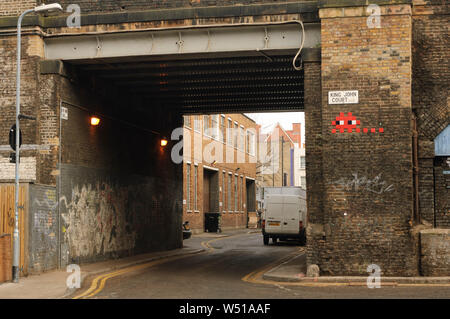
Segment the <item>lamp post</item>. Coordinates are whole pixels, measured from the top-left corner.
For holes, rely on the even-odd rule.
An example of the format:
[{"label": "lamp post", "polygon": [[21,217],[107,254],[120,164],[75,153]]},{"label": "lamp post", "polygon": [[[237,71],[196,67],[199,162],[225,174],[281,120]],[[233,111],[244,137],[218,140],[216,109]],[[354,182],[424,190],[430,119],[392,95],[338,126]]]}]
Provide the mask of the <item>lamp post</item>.
[{"label": "lamp post", "polygon": [[16,86],[16,148],[15,171],[15,223],[13,237],[14,244],[13,249],[13,258],[12,273],[13,281],[17,283],[19,276],[20,239],[18,226],[19,224],[18,200],[19,202],[19,173],[20,151],[20,121],[21,116],[20,111],[20,92],[21,58],[21,26],[23,18],[28,14],[34,12],[39,13],[57,10],[63,11],[61,5],[57,3],[47,4],[49,5],[44,4],[25,11],[20,15],[17,24],[17,63]]}]

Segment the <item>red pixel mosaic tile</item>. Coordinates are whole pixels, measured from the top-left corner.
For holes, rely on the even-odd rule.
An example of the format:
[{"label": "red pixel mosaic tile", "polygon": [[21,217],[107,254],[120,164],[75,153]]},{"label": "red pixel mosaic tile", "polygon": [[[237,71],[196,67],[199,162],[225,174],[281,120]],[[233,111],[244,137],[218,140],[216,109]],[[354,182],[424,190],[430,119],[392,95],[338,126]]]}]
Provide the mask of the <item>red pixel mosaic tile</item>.
[{"label": "red pixel mosaic tile", "polygon": [[342,133],[346,132],[351,133],[355,132],[356,133],[361,133],[361,129],[363,133],[368,133],[370,129],[370,133],[377,133],[377,132],[381,133],[385,132],[383,128],[362,128],[356,127],[360,125],[360,120],[357,120],[355,116],[354,117],[350,111],[346,116],[342,111],[339,116],[337,116],[335,121],[332,121],[332,125],[336,127],[331,130],[332,133]]}]

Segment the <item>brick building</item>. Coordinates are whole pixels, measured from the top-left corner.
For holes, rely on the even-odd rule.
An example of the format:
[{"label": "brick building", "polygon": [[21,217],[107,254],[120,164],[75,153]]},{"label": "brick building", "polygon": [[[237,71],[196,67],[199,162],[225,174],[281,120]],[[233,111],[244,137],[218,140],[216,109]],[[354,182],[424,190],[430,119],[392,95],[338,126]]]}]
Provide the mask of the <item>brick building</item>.
[{"label": "brick building", "polygon": [[255,215],[255,209],[256,147],[257,143],[256,124],[253,120],[242,114],[214,114],[212,115],[190,115],[184,116],[184,156],[183,169],[184,173],[183,192],[183,220],[189,221],[192,229],[196,232],[204,231],[204,213],[221,212],[221,230],[248,227],[248,223]]},{"label": "brick building", "polygon": [[[23,25],[22,83],[22,113],[36,117],[36,121],[22,120],[21,181],[24,187],[31,185],[22,220],[29,239],[23,248],[30,256],[29,268],[43,270],[70,263],[110,258],[143,252],[180,247],[183,203],[183,165],[172,162],[169,149],[175,144],[171,139],[167,148],[161,148],[157,141],[182,125],[182,114],[222,114],[271,111],[305,111],[306,129],[305,136],[309,225],[306,262],[319,265],[322,274],[366,275],[367,265],[374,263],[380,266],[384,275],[415,275],[423,273],[420,228],[449,228],[448,153],[435,153],[436,140],[449,124],[449,85],[450,81],[448,31],[450,6],[446,0],[372,0],[375,9],[358,0],[279,1],[269,0],[168,1],[60,0],[65,10],[69,4],[80,5],[81,26],[74,28],[67,25],[70,12],[26,16]],[[48,1],[34,0],[0,1],[0,169],[3,187],[12,180],[8,134],[15,117],[16,24],[18,13]],[[350,103],[336,104],[328,98],[335,90],[357,92]],[[101,124],[93,129],[88,122],[92,113],[101,116]],[[298,60],[293,61],[301,45],[302,24],[305,32],[304,44]],[[68,110],[68,120],[61,116],[61,110]],[[0,227],[9,232],[8,222]],[[426,244],[431,257],[434,248]],[[435,238],[447,238],[440,233]]]},{"label": "brick building", "polygon": [[293,123],[293,130],[285,130],[278,122],[269,134],[260,134],[259,145],[260,150],[266,154],[266,160],[262,162],[259,158],[257,173],[258,187],[271,186],[301,186],[306,189],[306,162],[304,145],[301,142],[301,123]]},{"label": "brick building", "polygon": [[292,162],[294,175],[293,177],[293,181],[292,185],[301,187],[306,189],[306,154],[305,145],[302,141],[301,127],[301,123],[292,123],[292,130],[286,130],[286,132],[290,137],[294,143],[294,147],[292,152],[293,154],[293,158]]}]

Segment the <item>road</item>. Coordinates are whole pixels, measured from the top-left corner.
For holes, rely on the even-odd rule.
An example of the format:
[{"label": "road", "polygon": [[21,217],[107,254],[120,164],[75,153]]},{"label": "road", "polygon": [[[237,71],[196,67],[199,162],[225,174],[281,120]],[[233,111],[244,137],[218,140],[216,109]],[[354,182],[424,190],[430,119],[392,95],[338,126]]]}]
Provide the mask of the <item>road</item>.
[{"label": "road", "polygon": [[[233,299],[324,298],[450,298],[449,287],[394,287],[390,286],[377,289],[370,289],[365,286],[349,287],[328,286],[324,287],[308,287],[283,284],[263,284],[243,281],[242,278],[274,263],[286,256],[303,248],[293,243],[279,243],[275,245],[263,246],[261,233],[242,233],[231,237],[216,238],[195,236],[189,240],[185,240],[185,246],[193,248],[199,247],[209,241],[210,249],[204,253],[179,258],[160,261],[137,269],[127,270],[122,274],[112,276],[104,282],[102,287],[89,296],[90,298],[107,299],[113,298],[156,299],[162,298],[173,299]],[[87,281],[81,291],[88,289],[92,281]]]}]

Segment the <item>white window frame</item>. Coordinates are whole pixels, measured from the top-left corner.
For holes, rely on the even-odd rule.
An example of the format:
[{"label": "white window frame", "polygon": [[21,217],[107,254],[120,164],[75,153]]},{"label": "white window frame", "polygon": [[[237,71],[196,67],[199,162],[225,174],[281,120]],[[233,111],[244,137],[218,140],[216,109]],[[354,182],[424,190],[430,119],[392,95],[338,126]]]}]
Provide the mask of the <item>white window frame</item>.
[{"label": "white window frame", "polygon": [[[224,114],[221,114],[219,120],[219,134],[222,134],[220,135],[219,136],[219,140],[223,143],[225,144],[226,126],[226,118]],[[221,121],[223,121],[223,126],[221,122]]]},{"label": "white window frame", "polygon": [[222,205],[222,209],[223,213],[226,213],[226,193],[226,187],[225,189],[226,183],[226,171],[222,171]]},{"label": "white window frame", "polygon": [[[219,120],[219,115],[217,114],[215,114],[210,116],[211,118],[211,129],[212,135],[211,137],[216,140],[219,140],[219,129],[220,125]],[[214,127],[214,123],[216,123],[216,127]]]},{"label": "white window frame", "polygon": [[186,207],[187,212],[192,212],[190,204],[191,200],[190,195],[190,186],[191,164],[189,163],[187,163],[186,170],[186,175],[187,183],[186,192],[187,192],[186,196],[187,200]]},{"label": "white window frame", "polygon": [[233,132],[233,147],[236,149],[238,149],[239,143],[239,126],[238,122],[234,121]]},{"label": "white window frame", "polygon": [[228,175],[228,207],[227,207],[229,212],[232,213],[233,211],[231,210],[232,200],[232,194],[231,190],[232,184],[232,180],[233,176],[231,172],[229,172]]},{"label": "white window frame", "polygon": [[198,207],[198,198],[197,194],[198,186],[198,164],[194,164],[194,168],[195,172],[194,177],[194,206],[193,208],[195,212],[199,212]]},{"label": "white window frame", "polygon": [[306,157],[304,156],[300,156],[299,163],[300,169],[305,169],[306,167]]},{"label": "white window frame", "polygon": [[212,137],[208,135],[209,127],[209,115],[204,115],[202,116],[203,122],[203,135],[208,137]]},{"label": "white window frame", "polygon": [[239,130],[239,138],[238,149],[240,149],[243,153],[245,150],[245,127],[242,125],[240,125]]},{"label": "white window frame", "polygon": [[194,132],[196,132],[201,133],[202,129],[202,117],[198,115],[195,115],[194,118]]},{"label": "white window frame", "polygon": [[232,119],[230,118],[228,118],[227,127],[227,143],[229,146],[233,146],[233,128],[234,128]]},{"label": "white window frame", "polygon": [[235,208],[234,210],[237,214],[238,210],[238,182],[239,176],[236,174],[235,173],[234,180],[234,200]]},{"label": "white window frame", "polygon": [[[189,128],[187,129],[191,129],[192,127],[191,119],[192,121],[192,119],[190,115],[184,115],[183,117],[183,121],[184,127]],[[189,119],[189,126],[187,123],[186,118]]]}]

